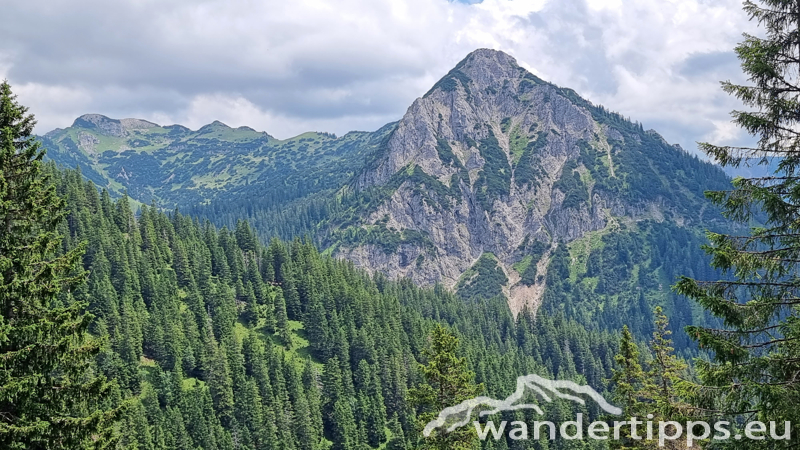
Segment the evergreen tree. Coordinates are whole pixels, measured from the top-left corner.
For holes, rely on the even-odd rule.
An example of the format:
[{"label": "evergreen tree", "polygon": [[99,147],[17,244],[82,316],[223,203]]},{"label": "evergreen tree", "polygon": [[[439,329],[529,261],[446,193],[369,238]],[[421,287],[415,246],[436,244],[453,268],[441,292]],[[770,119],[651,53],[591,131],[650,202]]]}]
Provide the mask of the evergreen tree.
[{"label": "evergreen tree", "polygon": [[331,439],[333,442],[332,450],[350,450],[356,448],[360,441],[356,424],[352,409],[347,399],[341,398],[333,404],[332,420],[334,425],[331,431]]},{"label": "evergreen tree", "polygon": [[392,435],[386,446],[386,450],[407,450],[408,447],[403,430],[399,422],[395,416],[390,422],[389,425]]},{"label": "evergreen tree", "polygon": [[[705,411],[733,414],[748,412],[763,421],[790,422],[794,425],[793,434],[800,434],[800,377],[800,278],[797,273],[800,256],[800,231],[797,226],[800,215],[800,117],[797,113],[800,107],[800,3],[792,0],[745,1],[744,9],[764,30],[762,37],[745,34],[744,41],[736,47],[736,52],[752,85],[738,85],[724,81],[722,88],[742,101],[751,110],[732,112],[733,122],[758,139],[756,147],[738,147],[701,144],[701,148],[724,166],[738,167],[741,163],[780,161],[774,175],[757,178],[735,178],[732,190],[710,192],[706,195],[722,209],[725,216],[745,224],[762,223],[751,228],[749,235],[707,233],[711,244],[705,248],[712,258],[712,266],[728,274],[730,278],[713,281],[700,281],[684,276],[676,285],[677,292],[695,300],[724,324],[722,328],[690,326],[686,332],[714,357],[711,363],[698,359],[697,368],[701,381],[694,391],[693,403]],[[788,441],[773,441],[777,446]]]},{"label": "evergreen tree", "polygon": [[661,307],[656,307],[654,313],[655,318],[654,322],[655,328],[650,346],[653,358],[649,374],[652,385],[652,395],[656,409],[653,413],[663,417],[670,417],[686,411],[680,398],[680,389],[683,384],[681,376],[688,366],[685,362],[675,355],[672,341],[669,336],[673,333],[669,330],[669,322]]},{"label": "evergreen tree", "polygon": [[[459,341],[451,332],[438,323],[430,333],[430,346],[426,350],[427,364],[419,367],[426,382],[414,388],[410,393],[412,402],[419,410],[419,431],[444,409],[476,396],[483,390],[483,385],[475,384],[474,373],[468,370],[466,358],[457,356]],[[446,450],[472,449],[477,441],[477,436],[471,428],[461,427],[450,432],[440,429],[435,430],[428,438],[420,438],[419,448]]]},{"label": "evergreen tree", "polygon": [[327,361],[324,368],[322,377],[323,415],[324,424],[327,436],[333,443],[333,448],[337,450],[347,450],[355,447],[359,442],[358,430],[350,400],[345,391],[343,378],[350,377],[349,373],[343,372],[341,368],[342,364],[336,356]]},{"label": "evergreen tree", "polygon": [[[614,398],[623,409],[623,417],[636,417],[643,421],[648,420],[655,422],[685,421],[688,411],[683,400],[686,382],[681,377],[687,367],[686,363],[675,355],[670,336],[668,320],[661,307],[656,307],[654,311],[654,328],[653,337],[646,350],[652,357],[646,370],[641,366],[639,349],[627,327],[623,327],[620,343],[619,353],[614,357],[618,368],[613,370],[612,382]],[[627,449],[651,449],[660,448],[657,440],[647,440],[641,427],[637,427],[638,439],[634,436],[630,427],[624,427],[624,440],[611,442],[612,448]],[[669,440],[665,444],[668,449],[687,448],[687,440]],[[675,435],[677,431],[670,425],[667,429],[668,434]]]},{"label": "evergreen tree", "polygon": [[288,321],[286,304],[282,294],[279,290],[274,300],[276,308],[276,322],[278,335],[282,343],[287,347],[291,347],[292,343],[291,333]]},{"label": "evergreen tree", "polygon": [[358,363],[357,373],[357,377],[360,381],[359,392],[360,405],[359,416],[365,423],[366,438],[370,446],[374,447],[378,447],[386,438],[385,428],[386,424],[386,412],[384,404],[384,400],[380,388],[379,381],[373,372],[373,368],[363,359]]},{"label": "evergreen tree", "polygon": [[86,336],[93,317],[84,311],[88,304],[72,300],[70,293],[85,277],[79,262],[85,247],[79,246],[67,254],[54,256],[62,241],[58,231],[66,212],[63,200],[57,196],[55,187],[42,170],[43,152],[32,134],[35,121],[26,108],[18,104],[7,81],[0,84],[0,228],[0,358],[3,362],[0,372],[0,447],[11,449],[37,449],[106,448],[114,445],[113,423],[120,414],[120,408],[104,409],[111,385],[92,370],[92,361],[100,350],[100,341]]},{"label": "evergreen tree", "polygon": [[[613,370],[612,381],[614,385],[614,398],[622,408],[624,417],[643,417],[648,414],[647,410],[649,406],[642,398],[646,387],[646,377],[640,362],[640,354],[638,346],[633,337],[627,326],[623,326],[619,347],[619,353],[614,357],[618,368]],[[642,444],[633,440],[630,429],[624,429],[625,434],[622,441],[612,441],[612,447],[620,449],[633,449],[646,448]]]},{"label": "evergreen tree", "polygon": [[315,444],[321,441],[323,427],[321,406],[322,402],[318,376],[317,372],[310,359],[306,358],[303,369],[302,380],[308,404],[310,418],[311,422],[310,426],[314,434],[314,440]]}]

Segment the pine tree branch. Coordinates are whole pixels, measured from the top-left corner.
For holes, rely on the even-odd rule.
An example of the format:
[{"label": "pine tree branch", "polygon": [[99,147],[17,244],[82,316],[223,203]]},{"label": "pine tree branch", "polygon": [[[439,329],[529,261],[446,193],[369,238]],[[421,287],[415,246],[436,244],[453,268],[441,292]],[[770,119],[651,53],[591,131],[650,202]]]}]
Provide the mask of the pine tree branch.
[{"label": "pine tree branch", "polygon": [[796,283],[777,282],[769,281],[750,282],[740,281],[718,280],[720,281],[698,281],[698,286],[720,285],[739,286],[764,286],[777,287],[796,288],[800,288],[800,280]]},{"label": "pine tree branch", "polygon": [[764,333],[772,330],[779,329],[782,325],[775,325],[771,326],[753,330],[735,330],[713,329],[706,329],[715,334],[726,335],[749,334]]},{"label": "pine tree branch", "polygon": [[742,348],[749,349],[762,348],[764,347],[782,343],[798,341],[799,337],[789,338],[774,339],[770,341],[742,346]]}]

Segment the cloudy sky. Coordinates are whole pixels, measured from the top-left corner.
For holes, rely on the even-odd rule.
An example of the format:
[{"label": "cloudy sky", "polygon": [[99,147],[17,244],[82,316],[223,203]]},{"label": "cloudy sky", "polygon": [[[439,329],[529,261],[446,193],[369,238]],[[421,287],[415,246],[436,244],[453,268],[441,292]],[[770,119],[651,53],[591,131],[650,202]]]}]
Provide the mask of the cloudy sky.
[{"label": "cloudy sky", "polygon": [[310,130],[344,133],[350,130],[373,130],[402,116],[409,105],[469,52],[482,46],[506,51],[535,74],[558,85],[570,87],[593,102],[608,107],[661,132],[667,140],[693,150],[698,139],[728,144],[748,139],[729,123],[729,111],[740,106],[718,88],[721,79],[743,80],[733,48],[745,32],[758,32],[743,13],[738,0],[366,0],[4,0],[0,33],[0,73],[39,120],[38,133],[70,125],[76,116],[92,112],[116,118],[137,117],[163,124],[180,123],[194,129],[218,119],[232,126],[248,125],[283,139]]}]

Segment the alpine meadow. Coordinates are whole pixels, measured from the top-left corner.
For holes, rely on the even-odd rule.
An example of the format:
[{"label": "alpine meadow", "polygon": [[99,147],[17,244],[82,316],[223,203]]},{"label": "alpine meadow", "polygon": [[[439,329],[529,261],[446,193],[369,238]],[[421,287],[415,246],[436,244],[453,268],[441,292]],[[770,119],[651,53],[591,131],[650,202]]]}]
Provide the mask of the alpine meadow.
[{"label": "alpine meadow", "polygon": [[[787,449],[800,447],[800,64],[800,2],[781,0],[746,0],[742,9],[757,33],[744,33],[734,50],[746,80],[722,82],[721,89],[743,107],[732,112],[732,125],[752,140],[699,143],[702,156],[667,141],[659,132],[546,80],[507,52],[480,47],[470,52],[407,107],[405,114],[373,131],[309,132],[283,139],[247,126],[231,127],[217,120],[199,128],[91,113],[78,116],[69,127],[41,131],[26,102],[36,84],[20,78],[0,83],[0,449],[353,450]],[[351,70],[362,70],[354,83],[370,84],[365,67],[342,68],[315,52],[331,86]],[[143,112],[154,99],[138,84],[142,107],[120,106]],[[198,6],[198,17],[226,22]],[[458,2],[453,8],[481,8],[480,2]],[[712,123],[697,111],[692,124]],[[0,75],[7,55],[0,43]],[[191,78],[186,89],[206,85]],[[224,60],[213,72],[224,78]]]}]

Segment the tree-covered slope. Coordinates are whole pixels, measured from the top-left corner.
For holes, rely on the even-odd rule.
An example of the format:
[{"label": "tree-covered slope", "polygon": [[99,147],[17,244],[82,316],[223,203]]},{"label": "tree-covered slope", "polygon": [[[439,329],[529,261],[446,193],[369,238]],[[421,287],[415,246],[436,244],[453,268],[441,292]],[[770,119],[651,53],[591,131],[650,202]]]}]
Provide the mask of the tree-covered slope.
[{"label": "tree-covered slope", "polygon": [[[331,449],[408,448],[420,435],[407,391],[422,382],[419,370],[430,329],[437,322],[451,327],[461,339],[460,351],[490,396],[503,399],[515,389],[516,376],[529,373],[587,383],[599,390],[606,389],[616,347],[614,335],[590,331],[558,315],[536,318],[522,314],[515,320],[503,298],[465,302],[440,287],[421,289],[408,280],[391,281],[379,274],[373,276],[347,262],[320,255],[310,242],[260,244],[245,221],[231,230],[144,206],[138,218],[132,214],[127,197],[114,201],[75,171],[58,172],[51,167],[60,194],[66,198],[70,212],[59,228],[65,237],[63,252],[88,242],[82,265],[89,271],[88,283],[60,297],[65,304],[86,301],[96,317],[89,332],[106,340],[94,369],[117,383],[111,403],[132,401],[119,428],[123,445],[143,449]],[[544,407],[550,420],[571,420],[577,411],[596,418],[601,412],[596,404],[577,407],[571,402],[555,402]],[[568,448],[570,441],[551,442],[549,448]],[[518,419],[534,420],[519,412],[511,414]]]},{"label": "tree-covered slope", "polygon": [[247,127],[231,128],[217,121],[194,131],[179,125],[163,126],[137,119],[118,120],[95,114],[88,114],[76,119],[72,126],[47,133],[41,139],[48,152],[48,157],[59,164],[71,168],[80,167],[85,177],[117,196],[125,192],[133,199],[148,204],[154,201],[162,207],[189,206],[220,198],[227,200],[237,197],[242,190],[285,201],[325,189],[337,189],[358,170],[365,157],[391,128],[392,124],[374,133],[352,132],[340,137],[327,133],[305,133],[287,140],[280,140]]}]

